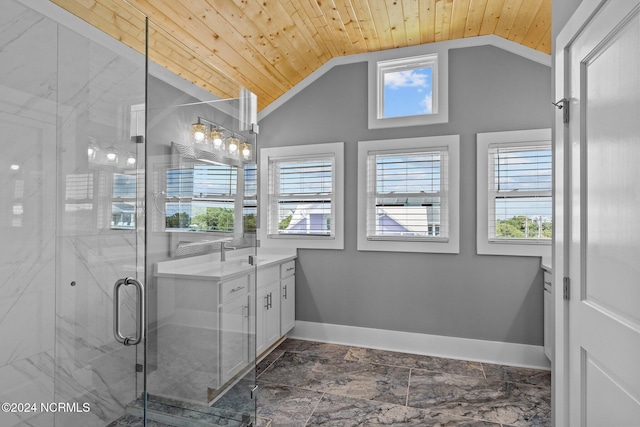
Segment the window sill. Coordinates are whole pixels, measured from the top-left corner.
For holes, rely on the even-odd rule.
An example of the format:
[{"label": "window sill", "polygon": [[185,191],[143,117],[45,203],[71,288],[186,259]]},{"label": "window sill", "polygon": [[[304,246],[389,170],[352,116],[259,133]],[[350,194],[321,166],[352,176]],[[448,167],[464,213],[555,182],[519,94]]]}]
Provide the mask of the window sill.
[{"label": "window sill", "polygon": [[428,253],[459,254],[459,245],[457,239],[450,239],[446,242],[440,241],[422,241],[378,240],[370,240],[367,239],[358,241],[358,251],[374,251],[397,252]]},{"label": "window sill", "polygon": [[534,242],[520,243],[500,241],[487,241],[483,242],[478,242],[477,249],[477,254],[482,255],[520,256],[551,257],[551,242]]}]

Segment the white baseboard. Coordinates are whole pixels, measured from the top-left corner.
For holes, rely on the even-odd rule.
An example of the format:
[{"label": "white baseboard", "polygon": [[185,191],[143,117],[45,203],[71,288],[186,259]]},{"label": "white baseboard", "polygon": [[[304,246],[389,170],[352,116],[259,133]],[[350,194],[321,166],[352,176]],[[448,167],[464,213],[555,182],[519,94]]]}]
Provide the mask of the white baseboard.
[{"label": "white baseboard", "polygon": [[296,326],[287,336],[291,338],[393,351],[497,364],[550,370],[550,362],[546,357],[542,346],[471,339],[378,329],[300,321],[296,321]]}]

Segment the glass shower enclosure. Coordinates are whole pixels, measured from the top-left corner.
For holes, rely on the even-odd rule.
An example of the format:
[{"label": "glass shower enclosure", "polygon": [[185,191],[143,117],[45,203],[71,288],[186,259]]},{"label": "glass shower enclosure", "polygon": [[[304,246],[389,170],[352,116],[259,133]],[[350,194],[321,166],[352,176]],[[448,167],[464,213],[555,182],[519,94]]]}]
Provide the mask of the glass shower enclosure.
[{"label": "glass shower enclosure", "polygon": [[221,73],[210,75],[211,91],[204,91],[155,63],[168,55],[177,60],[202,60],[141,14],[130,18],[132,24],[147,29],[138,53],[63,14],[64,19],[26,6],[29,2],[5,0],[0,17],[0,228],[4,243],[0,248],[0,398],[11,405],[0,413],[0,426],[72,427],[143,426],[151,419],[169,426],[199,425],[255,426],[255,268],[250,260],[256,251],[255,229],[257,212],[255,96]]}]

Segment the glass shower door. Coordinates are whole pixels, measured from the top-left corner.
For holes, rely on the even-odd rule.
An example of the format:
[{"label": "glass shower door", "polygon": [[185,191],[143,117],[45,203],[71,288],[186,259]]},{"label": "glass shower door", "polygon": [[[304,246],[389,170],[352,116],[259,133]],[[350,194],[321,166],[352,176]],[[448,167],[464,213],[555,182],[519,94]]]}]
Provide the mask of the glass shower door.
[{"label": "glass shower door", "polygon": [[58,24],[57,35],[57,155],[50,159],[56,170],[56,244],[55,401],[67,404],[64,409],[55,411],[55,425],[69,427],[102,427],[129,414],[142,415],[135,405],[136,399],[141,395],[144,339],[141,321],[144,307],[142,288],[144,284],[144,143],[145,63],[143,55],[124,56],[121,50],[112,50]]},{"label": "glass shower door", "polygon": [[148,61],[146,117],[146,252],[147,290],[146,405],[148,419],[179,426],[197,418],[199,425],[255,426],[255,401],[252,390],[255,383],[255,356],[256,268],[251,260],[256,254],[256,222],[257,214],[255,96],[220,72],[207,76],[210,93],[168,72],[156,63],[170,64],[180,58],[190,61],[204,61],[150,21],[148,27]]}]

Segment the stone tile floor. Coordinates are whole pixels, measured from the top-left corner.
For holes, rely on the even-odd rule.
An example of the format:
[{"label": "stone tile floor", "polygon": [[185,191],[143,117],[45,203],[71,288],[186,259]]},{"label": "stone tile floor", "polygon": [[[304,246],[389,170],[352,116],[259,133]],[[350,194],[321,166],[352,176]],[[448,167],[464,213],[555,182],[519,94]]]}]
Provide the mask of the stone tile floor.
[{"label": "stone tile floor", "polygon": [[287,339],[258,365],[258,383],[261,388],[258,399],[258,415],[267,426],[443,426],[474,427],[551,426],[551,372],[480,363],[306,341]]},{"label": "stone tile floor", "polygon": [[[287,339],[257,365],[259,391],[257,402],[258,427],[355,426],[521,427],[529,426],[542,427],[551,426],[551,373],[546,371],[393,352],[291,339]],[[216,403],[217,410],[247,412],[252,408],[237,408],[238,397],[237,393],[247,393],[248,383],[241,382]],[[138,427],[134,418],[128,416],[111,425],[121,427]],[[225,422],[211,421],[211,425],[232,425]],[[207,421],[199,416],[206,411],[198,414],[198,426]],[[165,427],[170,425],[153,422],[152,427]]]}]

